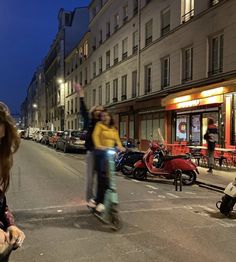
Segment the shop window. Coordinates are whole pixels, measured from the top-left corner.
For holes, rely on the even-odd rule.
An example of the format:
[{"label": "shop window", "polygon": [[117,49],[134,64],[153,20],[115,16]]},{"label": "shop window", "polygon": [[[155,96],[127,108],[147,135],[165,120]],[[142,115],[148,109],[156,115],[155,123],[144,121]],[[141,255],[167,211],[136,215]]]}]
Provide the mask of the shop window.
[{"label": "shop window", "polygon": [[[165,135],[165,127],[164,114],[162,113],[156,113],[158,114],[143,115],[141,121],[141,130],[140,135],[142,140],[148,140],[153,139],[158,141],[162,140],[160,136],[160,133],[164,139]],[[159,134],[158,129],[160,129],[160,132]]]},{"label": "shop window", "polygon": [[[202,144],[206,144],[206,140],[204,138],[204,134],[206,133],[208,125],[208,119],[211,118],[213,119],[217,127],[218,125],[219,127],[218,116],[218,112],[211,112],[207,113],[203,113],[202,118]],[[219,140],[217,142],[218,144],[219,142]],[[219,137],[218,135],[218,139],[220,138]]]},{"label": "shop window", "polygon": [[182,116],[177,116],[176,125],[176,140],[179,141],[188,141],[189,139],[189,116],[187,115],[180,115]]}]

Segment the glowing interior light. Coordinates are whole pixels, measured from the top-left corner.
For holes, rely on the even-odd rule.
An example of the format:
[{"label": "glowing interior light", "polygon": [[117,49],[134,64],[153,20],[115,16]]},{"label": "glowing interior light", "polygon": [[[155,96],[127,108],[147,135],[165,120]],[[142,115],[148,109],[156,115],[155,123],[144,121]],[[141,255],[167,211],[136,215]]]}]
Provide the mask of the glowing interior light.
[{"label": "glowing interior light", "polygon": [[215,95],[223,94],[224,90],[224,87],[220,87],[218,88],[212,89],[204,91],[201,92],[201,96],[204,97],[209,97]]},{"label": "glowing interior light", "polygon": [[174,103],[178,103],[187,101],[191,100],[191,96],[189,95],[184,96],[178,97],[174,99]]}]

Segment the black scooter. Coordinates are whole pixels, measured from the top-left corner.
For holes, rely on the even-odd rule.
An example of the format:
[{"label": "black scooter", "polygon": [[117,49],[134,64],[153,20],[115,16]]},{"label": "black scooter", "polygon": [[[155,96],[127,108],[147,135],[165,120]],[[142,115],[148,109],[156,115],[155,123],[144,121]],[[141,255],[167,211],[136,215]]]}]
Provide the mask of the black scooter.
[{"label": "black scooter", "polygon": [[142,159],[144,154],[144,153],[138,150],[136,146],[129,141],[125,141],[123,144],[123,145],[126,149],[127,150],[123,152],[119,152],[115,160],[115,165],[116,171],[120,171],[126,176],[131,176],[133,171],[134,165],[137,161]]}]

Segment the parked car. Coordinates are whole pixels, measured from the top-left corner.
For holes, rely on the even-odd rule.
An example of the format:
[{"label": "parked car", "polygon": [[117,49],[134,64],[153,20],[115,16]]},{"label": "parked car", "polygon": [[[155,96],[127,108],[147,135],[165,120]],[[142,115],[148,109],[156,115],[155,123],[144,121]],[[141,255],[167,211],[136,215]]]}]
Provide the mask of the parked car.
[{"label": "parked car", "polygon": [[40,143],[42,139],[43,135],[45,131],[46,130],[39,130],[33,133],[33,135],[32,140],[36,142],[39,142]]},{"label": "parked car", "polygon": [[63,150],[65,153],[74,150],[86,150],[85,147],[85,141],[83,136],[83,132],[79,130],[68,130],[63,132],[61,137],[57,140],[56,146],[56,150]]},{"label": "parked car", "polygon": [[37,134],[36,133],[39,129],[40,128],[29,127],[26,129],[25,138],[26,139],[33,139],[33,135]]},{"label": "parked car", "polygon": [[53,134],[55,132],[48,130],[44,130],[44,132],[42,132],[42,138],[40,142],[43,144],[48,145],[49,143],[49,139]]},{"label": "parked car", "polygon": [[52,136],[49,137],[49,145],[55,148],[56,146],[57,140],[62,136],[63,132],[64,131],[55,131],[57,132],[53,132]]}]

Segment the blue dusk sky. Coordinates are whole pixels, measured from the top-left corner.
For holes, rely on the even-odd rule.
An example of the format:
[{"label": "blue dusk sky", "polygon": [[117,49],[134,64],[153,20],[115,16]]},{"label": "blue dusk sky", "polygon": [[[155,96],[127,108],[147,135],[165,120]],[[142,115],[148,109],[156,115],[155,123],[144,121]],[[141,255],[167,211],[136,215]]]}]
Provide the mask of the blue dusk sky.
[{"label": "blue dusk sky", "polygon": [[12,113],[20,113],[20,106],[26,96],[26,91],[32,77],[38,65],[40,65],[43,59],[46,55],[53,40],[56,34],[58,25],[57,15],[61,7],[72,12],[76,7],[88,6],[91,0],[7,0],[0,0],[0,75],[1,79],[0,86],[0,100],[7,104],[10,108]]}]

